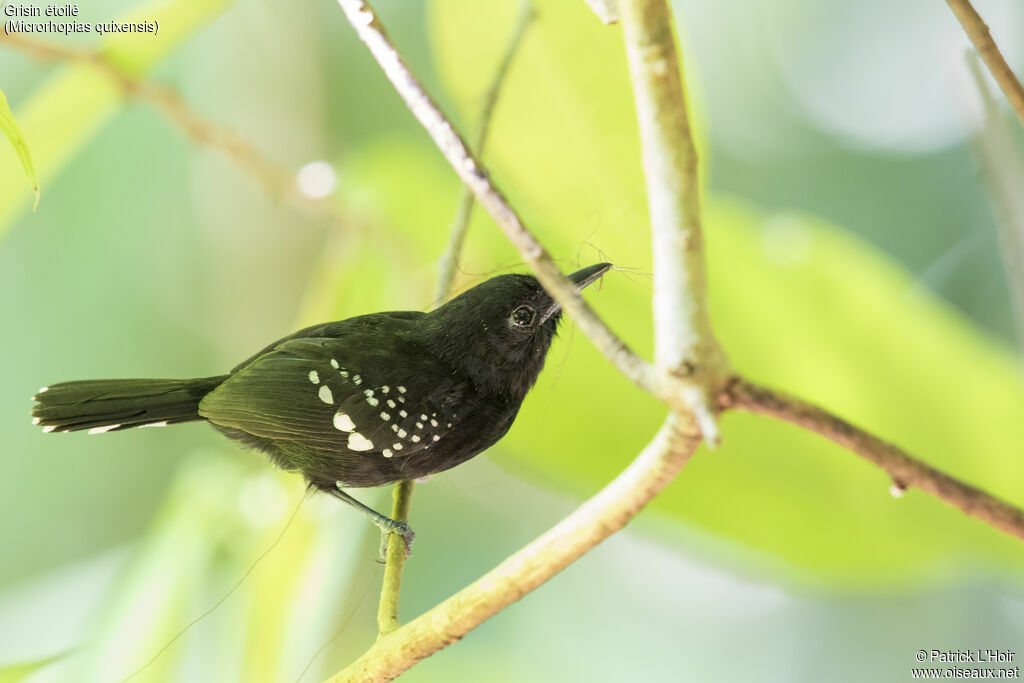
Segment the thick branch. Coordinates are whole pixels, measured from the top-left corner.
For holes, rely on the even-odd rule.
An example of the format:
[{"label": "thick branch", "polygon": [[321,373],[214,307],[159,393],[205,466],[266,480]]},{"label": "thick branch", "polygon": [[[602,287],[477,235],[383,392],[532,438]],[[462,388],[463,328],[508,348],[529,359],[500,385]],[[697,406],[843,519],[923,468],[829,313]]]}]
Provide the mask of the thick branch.
[{"label": "thick branch", "polygon": [[986,24],[968,0],[946,0],[954,13],[1018,116],[1022,124],[1024,124],[1024,89],[998,48]]},{"label": "thick branch", "polygon": [[699,435],[694,424],[670,416],[650,444],[616,479],[554,527],[479,579],[411,622],[382,637],[361,657],[329,680],[335,683],[346,681],[390,681],[424,658],[459,640],[482,622],[537,588],[602,541],[625,526],[656,495],[673,480],[699,444]]},{"label": "thick branch", "polygon": [[591,341],[621,372],[639,386],[670,402],[677,397],[656,387],[651,366],[632,351],[593,311],[573,285],[561,272],[550,255],[526,227],[491,179],[486,169],[472,153],[406,65],[386,34],[383,26],[370,5],[364,0],[337,0],[360,38],[364,42],[411,111],[424,127],[462,180],[510,240],[545,288],[562,306]]},{"label": "thick branch", "polygon": [[960,481],[914,458],[893,444],[888,443],[820,408],[796,399],[737,378],[725,387],[719,398],[721,407],[725,409],[736,408],[773,417],[791,423],[818,434],[867,459],[887,472],[898,489],[914,487],[947,503],[1007,534],[1024,540],[1024,511],[981,490]]},{"label": "thick branch", "polygon": [[683,380],[688,405],[693,409],[709,442],[718,441],[711,409],[715,382],[724,374],[724,355],[713,335],[707,309],[705,265],[701,221],[700,188],[697,153],[690,126],[685,89],[675,43],[672,13],[666,0],[621,0],[622,22],[641,140],[652,237],[654,280],[655,364],[660,376],[673,375]]}]

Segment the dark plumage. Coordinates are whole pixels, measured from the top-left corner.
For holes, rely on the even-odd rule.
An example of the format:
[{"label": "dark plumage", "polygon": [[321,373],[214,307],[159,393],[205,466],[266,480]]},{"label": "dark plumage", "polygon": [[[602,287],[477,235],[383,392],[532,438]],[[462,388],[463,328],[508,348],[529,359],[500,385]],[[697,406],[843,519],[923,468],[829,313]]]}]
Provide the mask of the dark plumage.
[{"label": "dark plumage", "polygon": [[[205,420],[224,435],[265,452],[281,469],[301,471],[310,485],[363,509],[383,528],[413,538],[408,527],[369,510],[343,492],[343,488],[379,486],[443,471],[470,459],[498,441],[510,428],[525,396],[539,376],[562,310],[532,276],[513,274],[491,278],[431,312],[381,312],[305,328],[266,347],[225,375],[191,380],[103,380],[60,383],[40,390],[31,414],[46,432],[88,430],[93,433]],[[582,290],[612,266],[602,263],[578,271],[569,276]]]}]

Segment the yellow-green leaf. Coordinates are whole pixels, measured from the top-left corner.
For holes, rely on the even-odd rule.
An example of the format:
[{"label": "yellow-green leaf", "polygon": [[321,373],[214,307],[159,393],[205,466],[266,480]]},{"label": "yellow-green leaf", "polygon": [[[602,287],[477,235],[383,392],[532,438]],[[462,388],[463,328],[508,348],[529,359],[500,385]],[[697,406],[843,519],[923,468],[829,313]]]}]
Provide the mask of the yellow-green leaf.
[{"label": "yellow-green leaf", "polygon": [[20,160],[25,174],[34,190],[35,196],[34,208],[38,206],[40,192],[38,179],[33,165],[30,151],[24,135],[21,130],[2,90],[0,90],[0,130],[12,145]]}]

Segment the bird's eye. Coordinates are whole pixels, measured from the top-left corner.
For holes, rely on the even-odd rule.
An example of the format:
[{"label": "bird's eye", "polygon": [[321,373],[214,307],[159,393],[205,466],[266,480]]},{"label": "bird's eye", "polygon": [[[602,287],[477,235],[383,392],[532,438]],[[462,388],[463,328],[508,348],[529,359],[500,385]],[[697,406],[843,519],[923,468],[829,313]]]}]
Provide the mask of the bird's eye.
[{"label": "bird's eye", "polygon": [[532,324],[536,316],[533,308],[524,305],[516,308],[512,313],[510,319],[513,325],[519,327],[527,327]]}]

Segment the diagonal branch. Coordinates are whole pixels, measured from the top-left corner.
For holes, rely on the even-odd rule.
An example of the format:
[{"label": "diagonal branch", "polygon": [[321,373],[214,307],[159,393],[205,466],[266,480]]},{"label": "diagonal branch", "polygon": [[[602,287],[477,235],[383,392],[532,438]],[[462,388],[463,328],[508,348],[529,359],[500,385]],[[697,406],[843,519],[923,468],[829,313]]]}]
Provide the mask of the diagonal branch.
[{"label": "diagonal branch", "polygon": [[414,620],[382,637],[355,662],[328,680],[332,683],[351,681],[388,681],[396,677],[426,657],[459,640],[490,617],[527,595],[605,539],[622,528],[678,474],[700,442],[700,436],[691,420],[670,416],[651,442],[618,477],[551,529],[480,578]]},{"label": "diagonal branch", "polygon": [[364,0],[337,0],[359,37],[366,45],[413,114],[420,122],[461,179],[506,235],[546,289],[561,305],[596,347],[627,377],[640,387],[657,395],[667,402],[678,402],[678,397],[656,385],[651,366],[631,350],[596,314],[572,284],[561,272],[550,255],[525,225],[490,178],[486,168],[481,164],[407,66],[387,35],[382,24],[369,3]]},{"label": "diagonal branch", "polygon": [[1022,124],[1024,124],[1024,89],[1003,56],[991,35],[987,25],[968,0],[946,0],[954,13],[1018,116]]},{"label": "diagonal branch", "polygon": [[724,388],[719,397],[721,409],[740,409],[786,421],[818,434],[863,457],[887,472],[893,480],[896,491],[900,492],[909,487],[914,487],[985,522],[1001,532],[1024,540],[1024,511],[1019,508],[961,481],[914,458],[901,449],[861,429],[818,407],[778,392],[758,386],[737,377]]}]

